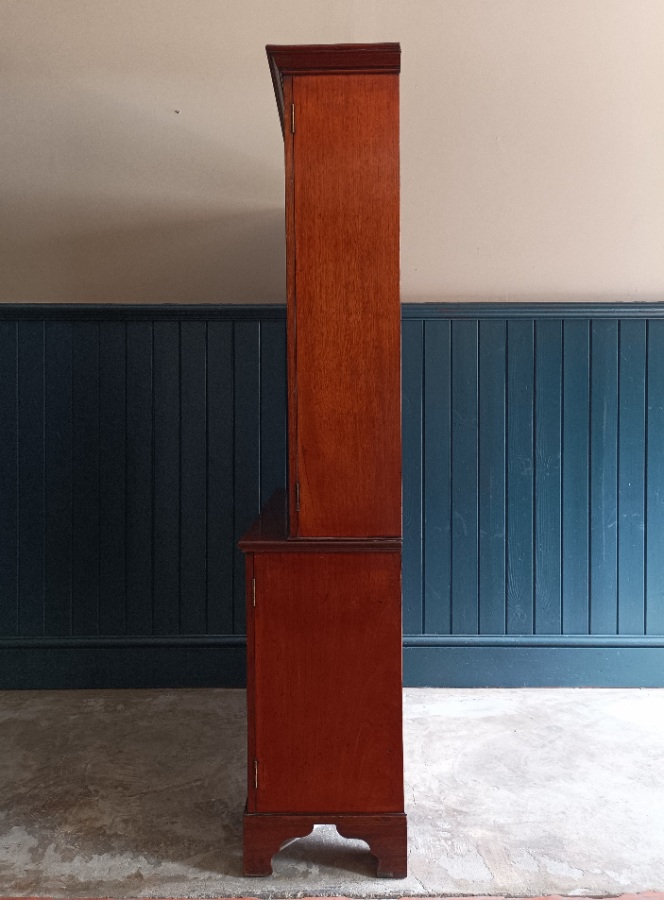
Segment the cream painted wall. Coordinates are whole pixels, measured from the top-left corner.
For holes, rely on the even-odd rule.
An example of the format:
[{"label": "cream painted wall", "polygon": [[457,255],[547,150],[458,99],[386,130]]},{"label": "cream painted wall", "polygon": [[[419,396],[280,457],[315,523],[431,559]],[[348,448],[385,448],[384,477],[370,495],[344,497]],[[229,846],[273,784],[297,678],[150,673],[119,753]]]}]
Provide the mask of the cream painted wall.
[{"label": "cream painted wall", "polygon": [[0,0],[0,302],[280,302],[284,298],[282,144],[264,49],[264,44],[400,40],[402,47],[402,295],[404,300],[489,299],[664,299],[664,0],[236,0]]}]

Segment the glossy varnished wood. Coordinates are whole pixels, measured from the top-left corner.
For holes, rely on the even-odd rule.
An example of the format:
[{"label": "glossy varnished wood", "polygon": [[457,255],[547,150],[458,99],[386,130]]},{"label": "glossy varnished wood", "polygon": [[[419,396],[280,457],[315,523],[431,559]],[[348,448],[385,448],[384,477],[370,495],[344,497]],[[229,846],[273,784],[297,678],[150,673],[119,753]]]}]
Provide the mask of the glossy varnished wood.
[{"label": "glossy varnished wood", "polygon": [[244,813],[244,875],[263,876],[272,874],[272,858],[284,844],[292,839],[308,835],[316,824],[334,824],[339,834],[345,838],[365,840],[369,845],[370,851],[377,859],[377,877],[405,878],[407,873],[407,823],[405,814],[385,815],[347,815],[327,816],[259,815]]},{"label": "glossy varnished wood", "polygon": [[255,760],[256,770],[250,771],[249,812],[294,814],[393,813],[403,812],[401,714],[401,691],[400,552],[362,552],[274,552],[249,554],[248,568],[255,580],[248,593],[250,694],[250,760]]},{"label": "glossy varnished wood", "polygon": [[292,553],[315,552],[319,553],[332,550],[336,552],[378,552],[401,551],[402,542],[400,538],[357,539],[353,538],[304,538],[290,539],[289,534],[289,521],[285,490],[278,490],[272,496],[250,528],[239,542],[240,549],[244,551]]},{"label": "glossy varnished wood", "polygon": [[290,479],[299,483],[299,511],[294,507],[293,534],[302,537],[350,537],[399,536],[401,529],[400,347],[399,254],[398,77],[390,74],[293,75],[292,96],[295,112],[295,132],[292,143],[294,206],[294,279],[288,301],[295,310],[295,327],[289,330],[289,340],[295,344],[290,413],[296,417],[290,457]]},{"label": "glossy varnished wood", "polygon": [[284,137],[286,210],[288,413],[288,490],[274,496],[239,544],[247,559],[248,795],[244,827],[244,861],[246,874],[271,874],[271,858],[286,840],[307,834],[316,823],[335,823],[341,835],[366,839],[378,860],[378,874],[400,878],[406,874],[406,823],[403,806],[401,619],[401,488],[398,109],[399,46],[394,44],[267,47]]},{"label": "glossy varnished wood", "polygon": [[[296,283],[295,279],[296,267],[294,182],[294,135],[290,129],[284,131],[285,185],[285,228],[286,262],[287,316],[287,414],[288,494],[288,533],[297,534],[298,503],[295,474],[297,470],[297,430],[298,408],[296,368]],[[283,82],[283,98],[290,109],[292,101],[293,86],[291,77],[284,77]]]}]

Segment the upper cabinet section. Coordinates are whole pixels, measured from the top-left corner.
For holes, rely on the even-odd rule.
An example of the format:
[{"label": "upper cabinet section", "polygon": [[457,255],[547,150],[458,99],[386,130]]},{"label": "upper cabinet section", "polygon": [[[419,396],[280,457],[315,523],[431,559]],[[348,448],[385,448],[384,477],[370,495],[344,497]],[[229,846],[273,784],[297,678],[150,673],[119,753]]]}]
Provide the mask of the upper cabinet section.
[{"label": "upper cabinet section", "polygon": [[286,250],[287,254],[289,423],[289,525],[291,538],[373,538],[401,536],[401,511],[399,223],[399,161],[398,44],[267,48],[284,132],[286,171]]}]

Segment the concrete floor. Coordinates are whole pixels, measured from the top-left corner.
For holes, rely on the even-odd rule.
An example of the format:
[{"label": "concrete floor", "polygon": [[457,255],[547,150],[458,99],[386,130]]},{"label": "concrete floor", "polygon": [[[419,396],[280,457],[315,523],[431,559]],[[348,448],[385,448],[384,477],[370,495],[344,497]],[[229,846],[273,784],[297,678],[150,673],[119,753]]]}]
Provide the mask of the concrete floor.
[{"label": "concrete floor", "polygon": [[664,889],[664,690],[453,690],[411,689],[405,692],[406,790],[410,837],[409,878],[403,881],[377,880],[365,843],[340,840],[333,828],[317,828],[310,837],[290,844],[275,859],[275,875],[268,879],[241,878],[241,815],[244,802],[245,727],[244,692],[228,690],[0,693],[0,895],[75,897],[178,897],[343,895],[349,897],[460,894],[531,896],[551,894],[599,895]]}]

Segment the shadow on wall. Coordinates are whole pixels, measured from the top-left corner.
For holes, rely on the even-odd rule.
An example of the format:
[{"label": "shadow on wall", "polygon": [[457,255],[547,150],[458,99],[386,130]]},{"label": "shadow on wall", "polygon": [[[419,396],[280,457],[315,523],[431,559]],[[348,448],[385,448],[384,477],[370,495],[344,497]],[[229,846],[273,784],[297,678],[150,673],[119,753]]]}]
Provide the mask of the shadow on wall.
[{"label": "shadow on wall", "polygon": [[[283,187],[280,153],[276,153],[272,171],[232,144],[233,136],[223,125],[224,113],[166,109],[166,103],[150,105],[150,97],[123,99],[98,91],[44,84],[15,91],[2,167],[8,174],[0,186],[0,302],[165,303],[221,303],[282,302],[285,281]],[[275,137],[281,142],[277,121],[273,122]]]},{"label": "shadow on wall", "polygon": [[14,242],[11,270],[2,276],[2,302],[121,303],[247,303],[284,301],[278,290],[285,286],[283,211],[267,210],[261,212],[231,214],[222,219],[180,220],[166,223],[156,217],[153,223],[134,228],[77,233],[73,231],[34,242]]}]

